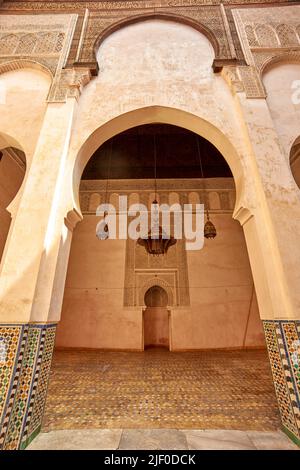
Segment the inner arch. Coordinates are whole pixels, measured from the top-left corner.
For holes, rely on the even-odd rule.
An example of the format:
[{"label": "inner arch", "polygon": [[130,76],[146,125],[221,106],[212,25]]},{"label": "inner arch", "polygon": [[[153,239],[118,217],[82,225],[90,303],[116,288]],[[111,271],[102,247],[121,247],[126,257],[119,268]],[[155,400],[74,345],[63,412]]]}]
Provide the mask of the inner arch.
[{"label": "inner arch", "polygon": [[[240,206],[241,201],[244,189],[245,176],[240,157],[228,138],[220,130],[207,120],[195,115],[179,109],[161,106],[152,106],[142,108],[122,114],[99,127],[89,136],[81,147],[76,158],[72,177],[73,195],[73,209],[75,209],[75,214],[80,214],[79,191],[80,182],[83,171],[87,163],[98,148],[112,137],[134,127],[146,124],[168,124],[177,126],[191,131],[208,140],[223,156],[230,168],[234,179],[236,190],[236,208]],[[69,211],[68,218],[72,219],[73,211]]]}]

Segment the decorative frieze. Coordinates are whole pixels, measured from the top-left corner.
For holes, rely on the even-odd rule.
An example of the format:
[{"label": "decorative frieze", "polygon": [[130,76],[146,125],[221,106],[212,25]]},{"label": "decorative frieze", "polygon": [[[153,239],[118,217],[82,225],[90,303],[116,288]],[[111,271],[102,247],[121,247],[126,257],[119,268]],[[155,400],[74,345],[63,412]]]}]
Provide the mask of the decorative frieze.
[{"label": "decorative frieze", "polygon": [[[232,213],[234,208],[235,198],[235,190],[234,183],[232,178],[211,178],[207,179],[177,179],[173,180],[165,179],[158,180],[158,201],[172,204],[175,200],[181,204],[194,203],[204,203],[208,207],[210,211],[218,213]],[[128,195],[128,204],[141,202],[149,206],[154,186],[154,180],[148,179],[146,180],[110,180],[108,190],[106,189],[106,180],[82,180],[80,186],[80,198],[81,210],[83,214],[94,214],[98,205],[104,202],[106,196],[106,202],[118,202],[118,195]]]},{"label": "decorative frieze", "polygon": [[[244,4],[274,3],[274,0],[192,0],[137,0],[131,1],[125,0],[113,1],[107,0],[79,2],[77,1],[65,1],[57,0],[45,2],[37,0],[27,1],[11,0],[9,1],[3,1],[3,9],[8,10],[51,10],[49,11],[58,10],[79,10],[83,8],[88,8],[94,10],[114,10],[136,8],[148,8],[168,6],[172,7],[177,6],[188,7],[192,6],[205,5],[207,6],[225,4],[225,5]],[[286,0],[280,0],[275,3],[286,3]]]}]

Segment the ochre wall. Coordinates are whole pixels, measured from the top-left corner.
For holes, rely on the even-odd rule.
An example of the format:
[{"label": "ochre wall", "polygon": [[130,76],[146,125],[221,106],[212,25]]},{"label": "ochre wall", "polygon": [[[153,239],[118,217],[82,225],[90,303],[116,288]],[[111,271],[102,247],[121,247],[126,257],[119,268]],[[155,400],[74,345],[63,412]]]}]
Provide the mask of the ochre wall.
[{"label": "ochre wall", "polygon": [[[191,305],[187,307],[171,307],[171,346],[173,350],[180,349],[231,348],[264,346],[263,332],[257,306],[255,293],[252,297],[252,277],[243,232],[239,223],[233,220],[231,214],[214,214],[212,217],[219,233],[215,240],[206,240],[204,248],[199,251],[190,251],[187,255]],[[142,307],[123,308],[123,303],[126,241],[114,240],[99,241],[95,235],[95,228],[99,218],[93,215],[85,215],[74,231],[61,320],[58,326],[56,347],[81,347],[119,349],[141,349],[143,344],[142,333]],[[250,308],[250,315],[247,321]]]}]

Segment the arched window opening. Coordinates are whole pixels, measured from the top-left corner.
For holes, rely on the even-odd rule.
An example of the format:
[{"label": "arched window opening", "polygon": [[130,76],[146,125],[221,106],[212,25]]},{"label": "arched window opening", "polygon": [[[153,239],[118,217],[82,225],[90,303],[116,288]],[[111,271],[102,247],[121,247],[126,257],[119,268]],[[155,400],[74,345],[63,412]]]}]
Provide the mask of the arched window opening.
[{"label": "arched window opening", "polygon": [[290,153],[290,165],[292,174],[297,185],[300,190],[300,137],[298,137],[292,146]]},{"label": "arched window opening", "polygon": [[150,288],[149,288],[145,294],[144,300],[147,307],[166,307],[168,304],[168,297],[167,293],[162,287],[158,286],[154,286]]},{"label": "arched window opening", "polygon": [[4,248],[7,238],[11,222],[11,215],[7,208],[16,196],[22,184],[25,175],[26,167],[26,160],[24,152],[14,147],[6,147],[0,151],[0,260],[1,260]]}]

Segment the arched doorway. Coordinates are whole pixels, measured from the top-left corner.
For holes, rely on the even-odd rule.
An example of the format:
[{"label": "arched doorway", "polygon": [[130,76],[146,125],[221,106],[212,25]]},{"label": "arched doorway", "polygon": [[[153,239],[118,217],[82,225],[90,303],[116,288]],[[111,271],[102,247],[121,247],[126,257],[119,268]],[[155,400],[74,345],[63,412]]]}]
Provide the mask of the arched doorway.
[{"label": "arched doorway", "polygon": [[298,137],[293,144],[291,149],[290,152],[290,166],[292,174],[297,185],[300,190],[300,137]]},{"label": "arched doorway", "polygon": [[168,303],[168,296],[166,291],[161,287],[157,285],[154,285],[146,291],[144,299],[146,307],[143,312],[144,345],[145,349],[152,347],[159,347],[170,348],[169,314],[167,307]]},{"label": "arched doorway", "polygon": [[14,147],[5,147],[0,150],[0,262],[2,257],[5,245],[8,235],[11,223],[11,214],[9,210],[9,206],[16,196],[22,184],[26,170],[26,158],[24,152]]},{"label": "arched doorway", "polygon": [[[220,151],[205,139],[181,126],[176,126],[160,122],[146,123],[116,133],[95,149],[84,170],[79,187],[79,200],[83,219],[74,230],[61,320],[58,326],[54,364],[55,380],[50,380],[48,404],[45,415],[45,429],[49,430],[67,423],[71,427],[146,426],[158,425],[163,418],[162,428],[175,426],[170,410],[175,404],[169,399],[167,410],[163,405],[164,397],[158,382],[164,376],[164,386],[173,397],[172,387],[179,385],[184,392],[184,398],[189,417],[176,415],[177,420],[189,427],[224,426],[217,415],[213,414],[215,400],[220,399],[212,392],[221,385],[213,382],[219,376],[231,407],[230,426],[241,426],[240,416],[249,423],[254,420],[248,411],[250,398],[244,394],[242,403],[237,400],[232,392],[232,382],[236,377],[234,366],[238,360],[240,370],[247,370],[251,360],[251,368],[262,376],[264,391],[260,396],[260,401],[272,402],[267,415],[258,411],[260,425],[264,425],[267,418],[271,430],[277,421],[277,406],[275,402],[263,334],[243,232],[239,223],[232,218],[236,196],[232,174]],[[157,150],[158,198],[160,202],[195,204],[204,201],[217,228],[218,234],[215,240],[206,240],[204,248],[198,252],[186,252],[180,240],[170,248],[166,257],[152,257],[134,240],[100,240],[94,235],[98,219],[95,213],[97,206],[105,199],[114,205],[120,195],[127,195],[129,204],[143,201],[146,205],[153,200],[153,133],[156,134]],[[63,399],[64,414],[58,415],[53,406],[55,393],[59,390],[60,396],[67,396],[64,388],[77,387],[76,401]],[[202,395],[197,388],[199,370],[205,370],[205,381],[200,382],[204,388],[211,388],[208,406],[200,402]],[[82,410],[78,403],[83,403],[85,391],[80,384],[87,383],[94,391]],[[197,150],[198,138],[203,155],[205,178],[201,178]],[[108,404],[104,390],[112,380],[120,385],[109,394],[113,399]],[[148,417],[147,396],[151,396],[155,405],[155,417]],[[246,387],[253,394],[252,372]],[[194,392],[190,386],[190,375],[196,378]],[[144,351],[144,345],[166,346]],[[127,396],[126,410],[118,407]],[[106,176],[111,154],[110,179]],[[237,381],[235,386],[245,388],[245,382]],[[223,368],[211,375],[212,366]],[[82,418],[87,407],[90,411],[88,417]],[[101,374],[101,380],[95,380],[95,373]],[[168,343],[172,353],[165,350]],[[169,307],[172,314],[167,316]],[[243,351],[250,348],[256,351]]]},{"label": "arched doorway", "polygon": [[[96,149],[85,167],[80,184],[79,198],[83,219],[74,230],[61,320],[57,332],[57,346],[62,347],[92,347],[102,349],[129,350],[143,350],[144,346],[142,308],[144,304],[145,287],[149,288],[156,284],[156,277],[162,281],[159,285],[167,290],[172,314],[173,347],[177,350],[255,346],[264,344],[263,332],[258,310],[249,261],[242,229],[238,222],[232,219],[236,196],[235,185],[230,168],[219,150],[206,139],[183,127],[162,123],[155,123],[132,127],[110,138]],[[110,239],[101,242],[94,236],[99,217],[95,214],[100,203],[108,203],[115,207],[117,215],[120,211],[119,198],[126,196],[128,209],[132,204],[143,203],[149,211],[154,198],[154,136],[157,155],[157,199],[161,203],[185,205],[205,203],[219,231],[216,240],[207,240],[203,250],[193,252],[185,250],[185,239],[178,240],[165,256],[152,257],[133,239]],[[215,329],[215,335],[206,335],[205,328]],[[224,313],[230,318],[230,322],[224,322]],[[131,224],[132,218],[128,217],[127,224]],[[201,171],[200,154],[203,167]]]}]

